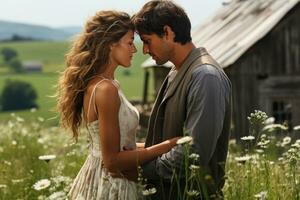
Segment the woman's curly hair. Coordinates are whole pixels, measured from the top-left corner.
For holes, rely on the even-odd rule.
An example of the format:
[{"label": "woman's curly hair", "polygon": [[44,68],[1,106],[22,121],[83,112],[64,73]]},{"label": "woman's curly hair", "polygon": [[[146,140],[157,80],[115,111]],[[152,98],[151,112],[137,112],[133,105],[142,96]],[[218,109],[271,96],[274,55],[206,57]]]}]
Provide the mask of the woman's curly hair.
[{"label": "woman's curly hair", "polygon": [[90,80],[103,71],[109,62],[110,46],[114,43],[118,42],[127,32],[135,29],[128,14],[123,12],[113,11],[99,11],[92,18],[88,20],[81,34],[75,40],[69,52],[65,55],[66,68],[62,73],[59,79],[57,87],[57,109],[60,114],[60,122],[63,127],[71,130],[76,141],[77,141],[79,133],[79,128],[82,122],[83,99],[85,91]]}]

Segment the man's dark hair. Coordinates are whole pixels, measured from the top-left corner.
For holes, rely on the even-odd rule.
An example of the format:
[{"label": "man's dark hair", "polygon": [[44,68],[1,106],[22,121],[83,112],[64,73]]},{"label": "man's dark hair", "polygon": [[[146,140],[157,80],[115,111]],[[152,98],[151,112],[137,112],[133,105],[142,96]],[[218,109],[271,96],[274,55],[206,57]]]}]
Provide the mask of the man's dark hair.
[{"label": "man's dark hair", "polygon": [[139,34],[156,34],[161,37],[164,35],[164,26],[168,25],[172,30],[175,34],[174,42],[179,42],[177,43],[185,44],[191,41],[191,37],[190,33],[191,29],[191,24],[189,19],[183,8],[182,8],[171,1],[167,0],[152,0],[144,5],[142,9],[135,15],[134,15],[132,19],[136,29]]}]

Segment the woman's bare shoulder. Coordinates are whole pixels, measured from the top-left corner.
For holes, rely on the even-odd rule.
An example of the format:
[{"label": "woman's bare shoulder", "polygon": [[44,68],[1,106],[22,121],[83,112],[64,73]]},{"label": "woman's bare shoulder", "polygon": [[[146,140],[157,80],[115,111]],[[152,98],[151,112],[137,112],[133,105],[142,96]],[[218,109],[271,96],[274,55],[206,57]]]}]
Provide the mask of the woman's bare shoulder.
[{"label": "woman's bare shoulder", "polygon": [[102,81],[100,82],[102,83],[95,85],[95,98],[96,104],[102,107],[105,106],[115,105],[118,106],[120,102],[119,96],[118,89],[111,80],[106,80],[106,79]]}]

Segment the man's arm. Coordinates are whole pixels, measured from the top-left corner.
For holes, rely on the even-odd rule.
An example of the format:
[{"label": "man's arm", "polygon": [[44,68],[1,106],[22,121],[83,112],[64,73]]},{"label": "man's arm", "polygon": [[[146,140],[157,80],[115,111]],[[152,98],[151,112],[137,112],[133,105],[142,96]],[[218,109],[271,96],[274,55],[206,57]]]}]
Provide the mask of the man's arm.
[{"label": "man's arm", "polygon": [[[187,115],[185,123],[185,130],[193,139],[192,151],[200,155],[200,161],[202,165],[207,165],[213,154],[219,136],[222,130],[225,111],[226,91],[225,93],[220,73],[220,72],[212,66],[208,65],[204,65],[196,69],[193,73],[187,99]],[[163,177],[165,179],[171,179],[173,174],[174,169],[179,169],[183,166],[184,152],[183,146],[179,145],[174,147],[171,151],[144,165],[143,166],[143,175],[149,179],[159,179],[159,177]]]}]

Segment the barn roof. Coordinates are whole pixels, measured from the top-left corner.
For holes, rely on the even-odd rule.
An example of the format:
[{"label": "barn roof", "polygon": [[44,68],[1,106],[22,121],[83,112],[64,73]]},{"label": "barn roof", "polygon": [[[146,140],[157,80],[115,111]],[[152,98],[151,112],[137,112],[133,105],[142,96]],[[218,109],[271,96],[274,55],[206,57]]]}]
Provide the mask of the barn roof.
[{"label": "barn roof", "polygon": [[[232,64],[237,60],[251,47],[262,38],[294,7],[300,2],[300,0],[233,0],[224,2],[222,7],[211,17],[206,21],[198,26],[192,34],[194,44],[198,47],[205,47],[216,60],[225,68]],[[155,61],[150,58],[142,64],[142,67],[147,67],[156,66]]]}]

